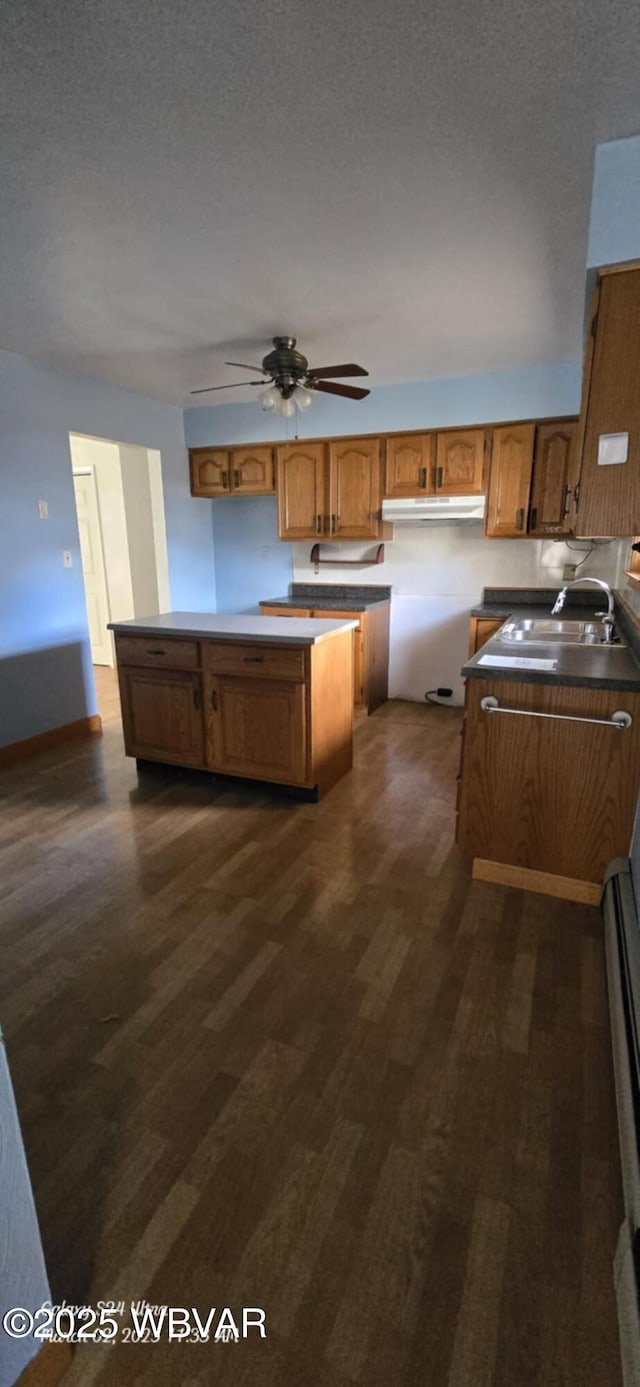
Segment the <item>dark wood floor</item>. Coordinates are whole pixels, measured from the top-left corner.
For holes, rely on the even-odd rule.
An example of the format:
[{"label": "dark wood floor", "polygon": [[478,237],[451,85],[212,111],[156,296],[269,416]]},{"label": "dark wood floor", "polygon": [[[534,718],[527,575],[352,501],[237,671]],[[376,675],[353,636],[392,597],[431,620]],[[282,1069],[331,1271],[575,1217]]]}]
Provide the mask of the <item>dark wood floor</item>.
[{"label": "dark wood floor", "polygon": [[[252,788],[174,772],[137,779],[135,765],[123,757],[118,719],[106,721],[104,739],[70,745],[5,772],[0,830],[0,1006],[55,1297],[78,1303],[113,1297],[187,1306],[263,1306],[269,1333],[264,1343],[82,1347],[65,1381],[68,1387],[220,1384],[237,1387],[617,1387],[620,1381],[611,1263],[621,1212],[600,916],[592,909],[470,881],[468,865],[452,844],[459,713],[391,702],[356,728],[356,768],[319,805],[297,804]],[[101,679],[102,710],[108,712],[110,674]]]}]

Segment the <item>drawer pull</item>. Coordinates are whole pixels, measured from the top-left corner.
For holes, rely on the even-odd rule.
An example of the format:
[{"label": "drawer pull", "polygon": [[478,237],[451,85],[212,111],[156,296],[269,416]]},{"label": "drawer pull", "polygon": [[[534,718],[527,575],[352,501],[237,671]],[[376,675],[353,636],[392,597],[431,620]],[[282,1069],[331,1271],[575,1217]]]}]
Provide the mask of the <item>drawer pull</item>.
[{"label": "drawer pull", "polygon": [[246,656],[242,658],[245,663],[264,663],[265,658],[262,654],[261,656]]},{"label": "drawer pull", "polygon": [[146,653],[151,656],[164,656],[167,652],[163,649],[157,649],[148,649]]},{"label": "drawer pull", "polygon": [[483,711],[489,713],[501,713],[554,720],[572,721],[613,727],[619,730],[626,730],[632,725],[633,719],[630,713],[622,710],[616,711],[608,718],[597,718],[563,714],[548,713],[530,710],[510,708],[501,706],[495,696],[487,695],[481,699],[480,707]]}]

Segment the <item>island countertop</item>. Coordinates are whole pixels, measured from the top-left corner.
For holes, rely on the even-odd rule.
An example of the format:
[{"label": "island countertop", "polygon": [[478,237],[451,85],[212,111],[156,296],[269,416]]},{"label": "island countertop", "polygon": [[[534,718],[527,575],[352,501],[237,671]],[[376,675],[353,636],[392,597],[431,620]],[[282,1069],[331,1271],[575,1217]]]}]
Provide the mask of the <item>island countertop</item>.
[{"label": "island countertop", "polygon": [[119,634],[207,639],[268,644],[303,646],[315,645],[340,632],[357,628],[358,621],[242,615],[189,612],[170,612],[154,616],[109,623],[109,629]]}]

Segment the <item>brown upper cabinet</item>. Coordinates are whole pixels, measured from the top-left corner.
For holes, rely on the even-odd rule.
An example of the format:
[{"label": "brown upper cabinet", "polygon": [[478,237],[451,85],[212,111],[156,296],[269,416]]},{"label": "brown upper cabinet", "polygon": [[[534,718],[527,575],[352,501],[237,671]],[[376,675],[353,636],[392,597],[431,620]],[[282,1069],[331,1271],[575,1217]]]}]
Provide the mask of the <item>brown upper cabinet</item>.
[{"label": "brown upper cabinet", "polygon": [[445,495],[482,495],[484,491],[485,429],[463,431],[459,430],[437,433],[435,484],[435,493]]},{"label": "brown upper cabinet", "polygon": [[273,494],[275,486],[273,447],[261,445],[255,447],[245,446],[225,449],[213,448],[192,448],[189,453],[190,462],[191,494],[198,497],[213,497],[232,494],[257,495]]},{"label": "brown upper cabinet", "polygon": [[277,471],[278,533],[281,540],[295,541],[323,534],[325,522],[325,498],[326,484],[325,445],[321,443],[310,444],[299,442],[278,449]]},{"label": "brown upper cabinet", "polygon": [[576,419],[562,419],[539,424],[533,422],[509,424],[494,429],[493,433],[486,516],[486,535],[491,538],[536,537],[564,537],[574,533],[575,500],[577,480]]},{"label": "brown upper cabinet", "polygon": [[350,438],[328,443],[296,443],[278,449],[277,493],[278,499],[278,530],[280,539],[293,541],[311,538],[338,539],[361,539],[378,538],[382,534],[381,509],[382,451],[380,438]]},{"label": "brown upper cabinet", "polygon": [[515,423],[496,428],[493,432],[491,463],[486,513],[486,534],[491,537],[519,537],[526,533],[528,507],[532,473],[535,427],[533,423],[519,424]]},{"label": "brown upper cabinet", "polygon": [[191,495],[201,497],[212,497],[229,493],[230,453],[228,449],[214,449],[201,448],[189,450],[190,465]]},{"label": "brown upper cabinet", "polygon": [[435,435],[426,433],[407,435],[390,435],[387,440],[385,480],[385,495],[393,498],[414,497],[432,493],[435,487]]},{"label": "brown upper cabinet", "polygon": [[486,430],[481,429],[453,430],[435,433],[389,435],[386,441],[385,495],[389,497],[419,497],[425,495],[483,495],[485,479],[485,448]]},{"label": "brown upper cabinet", "polygon": [[[591,328],[586,347],[580,424],[581,474],[575,533],[582,537],[611,537],[632,535],[640,529],[640,264],[601,271],[594,297]],[[604,455],[603,435],[627,435],[621,441],[628,460],[610,463]]]},{"label": "brown upper cabinet", "polygon": [[533,536],[557,538],[574,533],[578,477],[577,420],[564,420],[538,425],[536,430],[529,512],[528,533]]},{"label": "brown upper cabinet", "polygon": [[381,530],[381,442],[379,438],[353,438],[331,443],[329,447],[329,535],[336,539],[366,539],[379,537]]}]

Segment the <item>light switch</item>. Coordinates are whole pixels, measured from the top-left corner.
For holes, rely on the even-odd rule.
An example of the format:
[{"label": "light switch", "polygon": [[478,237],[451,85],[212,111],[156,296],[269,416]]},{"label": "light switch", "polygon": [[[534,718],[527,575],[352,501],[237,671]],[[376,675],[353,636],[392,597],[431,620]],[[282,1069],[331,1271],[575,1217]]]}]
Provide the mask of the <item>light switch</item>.
[{"label": "light switch", "polygon": [[72,552],[68,550],[63,550],[63,566],[66,568],[71,568],[73,565],[73,561]]},{"label": "light switch", "polygon": [[627,462],[628,458],[629,434],[625,433],[604,434],[599,436],[598,445],[598,465],[602,466],[619,464]]},{"label": "light switch", "polygon": [[44,520],[48,520],[49,516],[48,503],[45,499],[40,499],[38,502],[39,519]]}]

